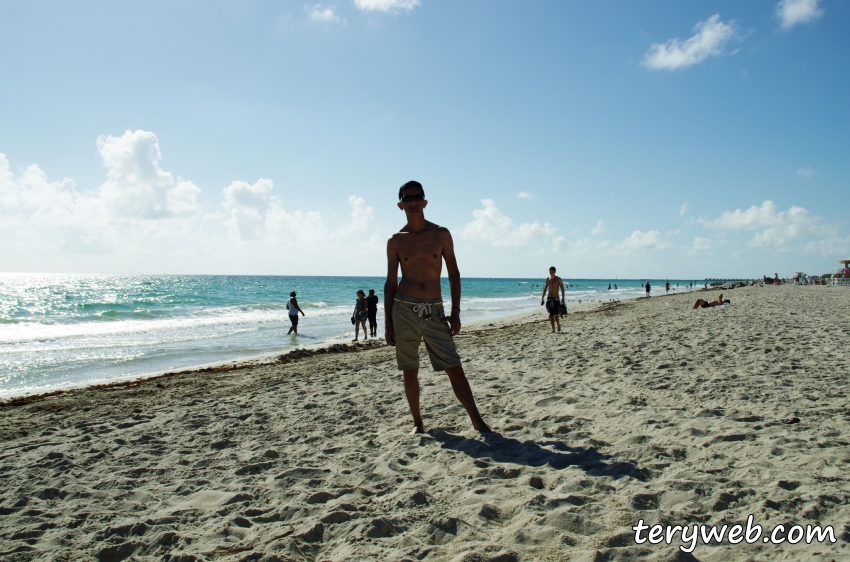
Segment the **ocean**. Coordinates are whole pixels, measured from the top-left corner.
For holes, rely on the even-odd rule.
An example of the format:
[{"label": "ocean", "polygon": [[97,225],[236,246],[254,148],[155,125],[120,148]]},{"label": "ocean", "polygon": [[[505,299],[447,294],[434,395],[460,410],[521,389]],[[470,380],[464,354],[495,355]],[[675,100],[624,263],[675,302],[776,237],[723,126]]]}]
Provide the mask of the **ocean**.
[{"label": "ocean", "polygon": [[[354,332],[350,320],[358,289],[374,289],[381,299],[378,312],[379,336],[383,336],[383,277],[233,276],[156,275],[0,274],[0,398],[100,383],[204,365],[229,362],[260,355],[284,353],[294,349],[323,343],[351,341]],[[462,322],[485,320],[539,309],[543,279],[466,278],[462,280]],[[568,303],[642,297],[646,280],[564,279]],[[300,320],[299,335],[287,335],[290,326],[286,306],[290,291],[297,291],[299,304],[306,315]],[[664,281],[650,280],[655,295],[663,291]],[[672,286],[687,291],[688,281],[670,280]],[[443,298],[449,300],[448,281],[443,279]]]}]

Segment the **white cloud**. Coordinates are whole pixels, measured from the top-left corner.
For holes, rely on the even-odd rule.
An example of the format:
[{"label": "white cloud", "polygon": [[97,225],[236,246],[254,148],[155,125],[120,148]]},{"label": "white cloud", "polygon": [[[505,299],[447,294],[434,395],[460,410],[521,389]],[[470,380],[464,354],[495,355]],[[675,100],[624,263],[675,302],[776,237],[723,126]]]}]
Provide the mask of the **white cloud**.
[{"label": "white cloud", "polygon": [[178,180],[176,184],[171,173],[163,171],[159,166],[161,156],[157,137],[151,132],[139,130],[132,132],[128,130],[120,137],[100,135],[97,140],[97,146],[107,170],[107,181],[100,186],[99,195],[110,210],[119,216],[142,219],[156,219],[192,214],[197,208],[197,197],[201,190],[191,182]]},{"label": "white cloud", "polygon": [[534,195],[528,192],[525,191],[521,191],[516,194],[517,199],[518,198],[523,199],[530,199],[535,197]]},{"label": "white cloud", "polygon": [[680,208],[679,212],[680,216],[684,216],[685,214],[689,212],[690,208],[689,203],[685,201]]},{"label": "white cloud", "polygon": [[474,220],[466,225],[462,231],[462,236],[466,239],[474,241],[485,241],[496,247],[516,247],[524,245],[530,241],[554,237],[556,229],[548,223],[541,225],[536,221],[532,223],[524,223],[516,226],[511,218],[503,215],[492,199],[483,199],[482,203],[485,208],[472,211]]},{"label": "white cloud", "polygon": [[617,247],[622,250],[644,250],[654,248],[664,248],[670,245],[661,239],[658,230],[644,232],[636,230]]},{"label": "white cloud", "polygon": [[325,7],[320,3],[313,5],[305,4],[304,9],[310,19],[314,21],[329,23],[345,23],[345,20],[338,15],[334,6],[329,7]]},{"label": "white cloud", "polygon": [[779,247],[788,245],[793,240],[813,235],[819,232],[819,218],[811,215],[805,208],[793,206],[786,211],[777,211],[776,205],[771,201],[767,200],[760,206],[752,206],[744,212],[740,209],[725,212],[715,220],[711,221],[701,218],[700,222],[706,226],[722,230],[742,230],[757,231],[750,242],[750,246],[763,247],[768,246]]},{"label": "white cloud", "polygon": [[781,19],[781,29],[789,29],[797,24],[806,23],[818,18],[823,14],[823,10],[818,7],[819,0],[781,0],[776,6],[776,15]]},{"label": "white cloud", "polygon": [[602,220],[598,220],[594,229],[592,229],[592,235],[597,235],[603,232],[604,232],[605,228],[604,223]]},{"label": "white cloud", "polygon": [[704,21],[697,23],[694,27],[695,35],[683,41],[678,38],[672,39],[665,44],[653,44],[645,55],[642,65],[652,69],[660,69],[673,70],[697,64],[709,57],[721,54],[724,46],[737,35],[735,21],[727,23],[721,22],[719,14],[715,14]]},{"label": "white cloud", "polygon": [[809,166],[804,168],[800,168],[797,170],[797,174],[802,177],[807,178],[811,178],[819,174],[821,170],[812,170]]},{"label": "white cloud", "polygon": [[268,245],[297,247],[304,251],[320,249],[333,240],[343,240],[353,234],[367,232],[374,217],[372,208],[367,206],[363,198],[350,195],[348,202],[351,209],[350,222],[337,224],[333,230],[327,226],[321,214],[315,211],[287,211],[279,199],[271,194],[274,186],[272,180],[260,178],[253,185],[243,181],[234,181],[223,190],[223,206],[229,214],[225,224],[233,241],[246,242],[256,241]]},{"label": "white cloud", "polygon": [[361,10],[370,11],[393,12],[404,10],[409,11],[420,5],[420,0],[354,0],[355,6]]},{"label": "white cloud", "polygon": [[702,253],[709,252],[712,248],[712,241],[709,239],[696,236],[690,249],[692,253]]}]

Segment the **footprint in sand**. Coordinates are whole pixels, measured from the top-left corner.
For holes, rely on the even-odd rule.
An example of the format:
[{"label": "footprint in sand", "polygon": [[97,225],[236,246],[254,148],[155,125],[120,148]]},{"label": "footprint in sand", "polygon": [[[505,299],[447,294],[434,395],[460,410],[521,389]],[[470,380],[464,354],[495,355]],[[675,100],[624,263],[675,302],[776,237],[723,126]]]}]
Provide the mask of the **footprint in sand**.
[{"label": "footprint in sand", "polygon": [[557,396],[553,396],[537,401],[534,406],[541,407],[547,407],[551,405],[555,404],[561,401],[563,397]]}]

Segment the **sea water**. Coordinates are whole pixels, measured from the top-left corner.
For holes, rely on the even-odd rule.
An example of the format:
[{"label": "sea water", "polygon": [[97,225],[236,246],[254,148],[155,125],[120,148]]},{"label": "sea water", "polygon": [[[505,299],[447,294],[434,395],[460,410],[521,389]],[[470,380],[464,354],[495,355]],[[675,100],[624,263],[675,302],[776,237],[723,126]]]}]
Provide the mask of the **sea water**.
[{"label": "sea water", "polygon": [[[224,276],[148,275],[131,276],[62,274],[0,274],[0,398],[98,383],[209,364],[235,361],[258,355],[286,353],[292,349],[325,343],[351,341],[354,331],[350,321],[358,289],[374,289],[379,297],[378,336],[383,336],[383,277]],[[462,322],[485,320],[539,309],[544,279],[506,279],[462,278]],[[643,297],[645,280],[565,280],[567,303]],[[292,290],[306,316],[300,318],[298,335],[287,335],[290,325],[286,303]],[[663,292],[663,282],[651,281],[654,295]],[[689,281],[673,280],[670,286],[685,290]],[[442,298],[450,300],[447,279],[443,279]]]}]

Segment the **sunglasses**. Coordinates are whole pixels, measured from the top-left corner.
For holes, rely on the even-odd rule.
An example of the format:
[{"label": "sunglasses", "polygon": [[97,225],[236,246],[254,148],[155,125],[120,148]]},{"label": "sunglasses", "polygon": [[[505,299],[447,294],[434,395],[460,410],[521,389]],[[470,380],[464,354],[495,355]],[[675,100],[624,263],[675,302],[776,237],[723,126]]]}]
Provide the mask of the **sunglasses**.
[{"label": "sunglasses", "polygon": [[424,194],[419,193],[421,194],[409,195],[405,195],[401,197],[400,201],[402,202],[421,201],[425,199]]}]

